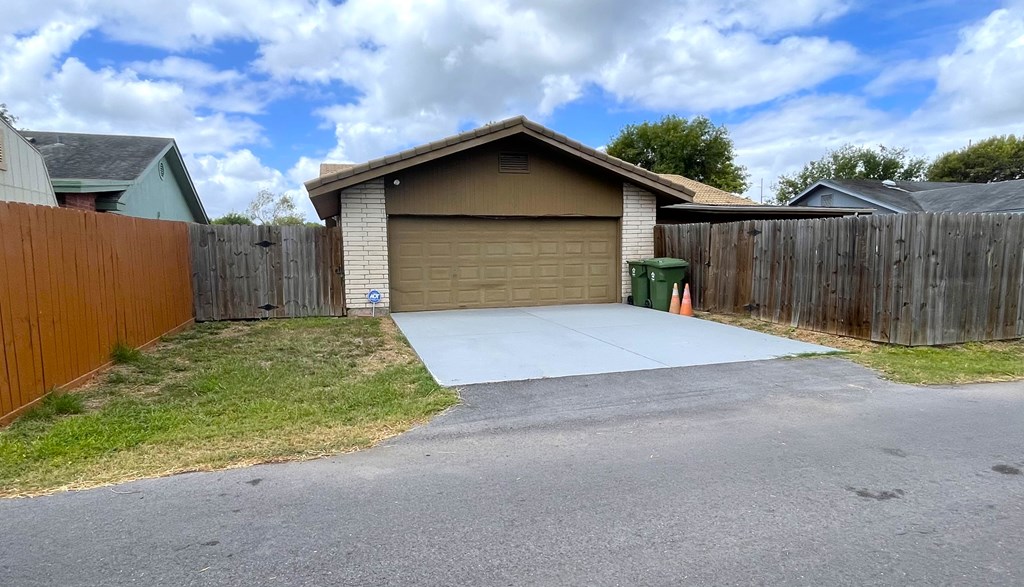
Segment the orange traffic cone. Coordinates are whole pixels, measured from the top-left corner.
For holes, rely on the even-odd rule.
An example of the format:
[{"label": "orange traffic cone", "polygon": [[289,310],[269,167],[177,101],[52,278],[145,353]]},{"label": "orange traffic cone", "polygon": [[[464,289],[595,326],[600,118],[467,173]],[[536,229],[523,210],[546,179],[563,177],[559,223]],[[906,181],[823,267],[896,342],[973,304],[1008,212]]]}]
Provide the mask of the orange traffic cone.
[{"label": "orange traffic cone", "polygon": [[673,291],[669,309],[669,313],[676,314],[680,314],[680,299],[678,285],[677,283],[673,283]]},{"label": "orange traffic cone", "polygon": [[684,287],[684,291],[679,314],[686,316],[693,317],[694,314],[689,288],[687,283]]}]

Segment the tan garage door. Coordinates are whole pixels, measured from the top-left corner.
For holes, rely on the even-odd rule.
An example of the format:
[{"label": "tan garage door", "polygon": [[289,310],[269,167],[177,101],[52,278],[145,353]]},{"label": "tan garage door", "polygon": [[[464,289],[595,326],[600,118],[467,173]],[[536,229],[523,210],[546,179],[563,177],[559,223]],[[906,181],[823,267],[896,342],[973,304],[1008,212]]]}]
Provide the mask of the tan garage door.
[{"label": "tan garage door", "polygon": [[393,312],[463,308],[509,307],[578,303],[616,302],[619,295],[618,248],[618,219],[492,219],[425,217],[391,217],[388,226],[391,304]]}]

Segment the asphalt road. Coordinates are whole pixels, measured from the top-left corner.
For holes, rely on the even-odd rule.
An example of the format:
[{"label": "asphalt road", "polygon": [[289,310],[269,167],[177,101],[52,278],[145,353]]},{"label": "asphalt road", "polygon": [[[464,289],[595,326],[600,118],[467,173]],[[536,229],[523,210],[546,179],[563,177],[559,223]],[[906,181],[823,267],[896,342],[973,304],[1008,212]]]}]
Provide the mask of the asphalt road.
[{"label": "asphalt road", "polygon": [[1024,476],[1013,472],[1024,467],[1024,382],[945,389],[895,386],[844,360],[829,358],[745,363],[466,387],[464,404],[422,428],[372,450],[325,460],[173,477],[35,499],[0,501],[0,583],[7,585],[812,585],[1022,585],[1024,576]]}]

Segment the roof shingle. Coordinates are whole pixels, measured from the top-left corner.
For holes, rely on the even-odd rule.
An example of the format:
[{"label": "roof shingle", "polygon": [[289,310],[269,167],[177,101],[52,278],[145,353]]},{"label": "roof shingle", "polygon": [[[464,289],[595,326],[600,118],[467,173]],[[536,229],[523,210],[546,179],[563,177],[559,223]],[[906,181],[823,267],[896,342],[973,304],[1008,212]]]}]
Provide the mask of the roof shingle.
[{"label": "roof shingle", "polygon": [[29,131],[20,131],[42,154],[51,177],[55,180],[68,179],[130,181],[137,180],[149,166],[174,140],[168,138]]},{"label": "roof shingle", "polygon": [[690,189],[694,192],[694,204],[721,205],[760,205],[749,199],[714,187],[686,177],[681,175],[673,174],[658,174],[662,177]]}]

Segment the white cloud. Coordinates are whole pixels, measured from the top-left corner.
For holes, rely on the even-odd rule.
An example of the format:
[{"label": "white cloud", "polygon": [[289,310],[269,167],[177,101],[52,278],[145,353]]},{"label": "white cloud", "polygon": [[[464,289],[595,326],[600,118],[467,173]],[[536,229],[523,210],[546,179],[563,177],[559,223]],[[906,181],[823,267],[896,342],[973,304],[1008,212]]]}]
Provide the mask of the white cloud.
[{"label": "white cloud", "polygon": [[724,34],[710,27],[700,26],[675,29],[655,43],[639,45],[623,54],[601,73],[601,84],[620,99],[658,110],[684,109],[691,111],[729,110],[761,103],[815,86],[856,65],[857,51],[851,46],[821,38],[787,37],[776,43],[766,43],[749,33]]},{"label": "white cloud", "polygon": [[[927,155],[1000,131],[1024,120],[1020,97],[1024,89],[1024,4],[1017,0],[963,31],[957,49],[937,59],[914,59],[882,69],[861,93],[816,95],[823,81],[876,66],[852,45],[816,35],[813,28],[850,12],[854,0],[632,0],[567,0],[556,4],[545,0],[442,1],[218,0],[170,2],[163,0],[47,0],[45,11],[29,0],[14,0],[0,26],[0,96],[28,127],[175,136],[188,156],[193,175],[214,214],[243,206],[259,188],[301,191],[301,182],[315,176],[319,159],[361,161],[450,134],[465,127],[521,113],[543,120],[591,91],[615,102],[608,107],[639,108],[684,114],[731,112],[750,107],[757,113],[732,128],[742,163],[769,181],[844,143],[908,145]],[[316,112],[335,132],[336,144],[319,152],[297,152],[292,168],[272,169],[253,152],[253,146],[270,144],[258,121],[273,102],[303,92],[342,97]],[[102,62],[103,66],[73,55],[74,44],[87,35],[164,50],[155,58]],[[902,92],[908,82],[932,82],[937,89],[929,101],[909,118],[873,107],[870,98]],[[257,48],[249,63],[211,66],[218,42],[241,40]]]},{"label": "white cloud", "polygon": [[980,23],[962,30],[960,43],[952,53],[938,59],[937,88],[929,112],[944,111],[964,124],[1020,124],[1024,114],[1021,97],[1024,93],[1024,3],[1015,3],[1014,9],[1003,9],[995,11]]},{"label": "white cloud", "polygon": [[320,110],[324,118],[335,125],[339,144],[332,157],[353,160],[372,158],[404,146],[450,134],[466,122],[479,123],[521,113],[541,119],[582,96],[583,88],[592,85],[613,95],[625,106],[688,111],[730,109],[762,103],[812,87],[854,66],[858,54],[849,44],[789,34],[779,39],[763,38],[830,20],[847,9],[842,0],[734,1],[723,7],[699,1],[637,0],[627,5],[614,0],[577,0],[556,5],[538,0],[523,2],[378,3],[371,0],[351,0],[338,6],[318,5],[319,18],[291,27],[280,27],[262,43],[257,67],[274,77],[323,84],[339,82],[357,93],[352,101]]},{"label": "white cloud", "polygon": [[247,148],[219,155],[187,156],[186,162],[208,214],[212,219],[231,212],[244,212],[249,203],[261,189],[267,189],[275,193],[288,193],[294,197],[302,214],[311,219],[318,218],[301,183],[318,174],[318,163],[306,157],[300,158],[286,174],[267,166]]},{"label": "white cloud", "polygon": [[934,59],[911,59],[886,67],[870,82],[865,87],[865,93],[874,96],[882,96],[906,90],[912,86],[922,82],[934,80],[938,73],[938,65]]}]

